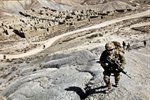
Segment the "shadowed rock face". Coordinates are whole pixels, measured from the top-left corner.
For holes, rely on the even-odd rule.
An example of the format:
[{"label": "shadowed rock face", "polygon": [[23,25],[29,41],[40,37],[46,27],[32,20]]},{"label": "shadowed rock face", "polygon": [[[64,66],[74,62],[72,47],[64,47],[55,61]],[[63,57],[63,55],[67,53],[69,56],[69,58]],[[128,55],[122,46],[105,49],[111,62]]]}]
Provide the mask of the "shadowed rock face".
[{"label": "shadowed rock face", "polygon": [[[89,62],[94,61],[95,57],[96,56],[89,51],[80,51],[82,52],[77,52],[67,55],[57,55],[58,58],[52,56],[52,57],[50,58],[55,59],[50,61],[45,62],[44,61],[42,66],[40,66],[41,69],[32,73],[32,74],[22,77],[21,77],[12,83],[3,93],[8,99],[13,100],[17,99],[22,100],[28,100],[26,99],[35,100],[62,100],[62,98],[65,100],[69,100],[71,99],[76,100],[80,100],[80,96],[79,96],[74,93],[73,94],[70,92],[66,90],[68,88],[72,86],[76,86],[80,88],[84,88],[86,83],[92,78],[91,74],[87,72],[81,72],[76,69],[80,67],[78,66],[85,66],[83,65],[90,67]],[[59,69],[57,69],[58,67],[54,67],[54,64],[58,64],[59,66]],[[64,58],[59,58],[62,56]],[[26,75],[28,73],[27,71]],[[32,66],[27,66],[30,67]]]}]

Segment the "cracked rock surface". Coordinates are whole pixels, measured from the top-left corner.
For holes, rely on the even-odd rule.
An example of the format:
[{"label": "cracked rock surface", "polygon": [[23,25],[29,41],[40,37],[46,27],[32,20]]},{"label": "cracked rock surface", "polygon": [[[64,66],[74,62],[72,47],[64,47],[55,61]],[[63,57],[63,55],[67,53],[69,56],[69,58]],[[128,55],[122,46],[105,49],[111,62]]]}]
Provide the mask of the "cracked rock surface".
[{"label": "cracked rock surface", "polygon": [[[138,52],[134,50],[125,53],[125,57],[127,58],[127,62],[128,62],[125,68],[130,74],[132,78],[133,79],[130,79],[124,75],[122,73],[120,83],[118,88],[113,87],[114,91],[113,92],[109,94],[105,94],[104,91],[105,85],[103,81],[103,70],[101,66],[97,62],[99,58],[100,57],[94,54],[99,54],[103,51],[101,47],[98,47],[91,50],[83,50],[71,53],[65,54],[61,54],[61,53],[48,56],[45,61],[42,61],[42,63],[36,65],[38,68],[36,70],[28,70],[25,75],[23,70],[19,74],[19,67],[22,68],[22,66],[18,66],[18,69],[14,71],[14,73],[18,73],[18,75],[23,75],[18,78],[10,81],[10,84],[8,84],[2,94],[4,96],[9,100],[102,100],[116,100],[120,99],[125,100],[138,100],[142,99],[145,100],[149,100],[149,85],[150,87],[149,80],[149,68],[147,67],[149,62],[149,56],[142,58],[144,55],[140,53],[141,52],[149,48],[143,48]],[[23,66],[28,69],[33,68],[34,69],[35,66],[30,66],[29,67],[30,63],[28,66]],[[112,82],[114,83],[113,81],[113,77],[111,77]],[[57,65],[58,63],[59,67],[54,65]],[[35,61],[33,61],[32,65]],[[13,75],[12,72],[11,75]],[[136,63],[139,62],[138,64]],[[133,66],[135,67],[130,67]]]}]

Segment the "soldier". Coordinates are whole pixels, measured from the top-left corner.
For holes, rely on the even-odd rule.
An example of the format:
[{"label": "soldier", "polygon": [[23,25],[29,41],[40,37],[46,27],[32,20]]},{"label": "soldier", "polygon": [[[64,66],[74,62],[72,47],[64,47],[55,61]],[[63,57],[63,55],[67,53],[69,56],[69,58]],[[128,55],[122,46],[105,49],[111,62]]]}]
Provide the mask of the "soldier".
[{"label": "soldier", "polygon": [[130,43],[128,43],[127,46],[126,50],[130,51],[128,50],[132,49],[130,47]]},{"label": "soldier", "polygon": [[3,59],[6,59],[6,55],[3,55]]},{"label": "soldier", "polygon": [[125,41],[122,42],[123,48],[125,50],[126,45]]},{"label": "soldier", "polygon": [[143,41],[144,47],[146,47],[146,40]]},{"label": "soldier", "polygon": [[[105,48],[106,50],[102,52],[100,59],[100,63],[104,70],[103,74],[104,76],[103,78],[105,83],[106,83],[107,88],[108,86],[108,90],[106,92],[111,90],[112,86],[112,82],[111,84],[110,79],[111,74],[113,74],[115,79],[115,86],[118,87],[118,85],[120,78],[120,73],[122,69],[123,71],[125,63],[125,59],[122,52],[121,52],[116,49],[115,50],[115,46],[111,41],[110,43],[106,43]],[[108,59],[109,58],[115,61],[118,61],[120,66],[117,68],[108,62],[107,58]]]},{"label": "soldier", "polygon": [[43,45],[43,49],[45,49],[45,47],[47,46]]},{"label": "soldier", "polygon": [[118,50],[119,50],[119,52],[125,53],[125,52],[122,47],[120,43],[121,42],[116,41],[112,41],[112,42],[115,46],[115,49]]}]

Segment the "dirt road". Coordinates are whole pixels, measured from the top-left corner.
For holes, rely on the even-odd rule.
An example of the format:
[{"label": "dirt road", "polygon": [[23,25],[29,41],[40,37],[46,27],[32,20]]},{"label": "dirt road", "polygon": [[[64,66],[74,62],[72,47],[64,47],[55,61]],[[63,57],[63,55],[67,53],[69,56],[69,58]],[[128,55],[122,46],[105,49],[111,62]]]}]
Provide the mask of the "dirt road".
[{"label": "dirt road", "polygon": [[[118,18],[108,21],[98,24],[94,25],[90,27],[84,28],[69,32],[63,34],[55,37],[53,38],[48,39],[50,40],[45,41],[45,43],[41,46],[31,50],[25,53],[16,55],[6,55],[6,58],[10,59],[13,58],[20,58],[30,56],[38,53],[42,51],[43,49],[44,51],[43,46],[44,45],[45,45],[45,49],[49,47],[56,41],[63,37],[76,33],[78,33],[84,31],[90,30],[93,29],[97,29],[103,27],[119,22],[126,20],[133,19],[133,18],[137,18],[145,16],[150,15],[150,10],[149,10],[139,13],[131,15],[130,15],[123,17]],[[3,55],[5,54],[0,54],[0,59],[3,59]]]}]

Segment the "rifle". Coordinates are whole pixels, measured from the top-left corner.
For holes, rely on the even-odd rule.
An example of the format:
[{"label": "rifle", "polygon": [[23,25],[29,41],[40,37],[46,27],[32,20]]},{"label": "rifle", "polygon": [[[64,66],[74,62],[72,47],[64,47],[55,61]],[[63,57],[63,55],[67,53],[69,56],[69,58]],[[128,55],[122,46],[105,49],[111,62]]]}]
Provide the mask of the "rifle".
[{"label": "rifle", "polygon": [[109,57],[106,58],[108,59],[106,59],[110,66],[111,65],[115,68],[110,68],[113,69],[117,69],[124,74],[130,78],[132,78],[126,73],[128,72],[125,72],[122,68],[121,70],[120,65],[117,60],[113,60]]}]

